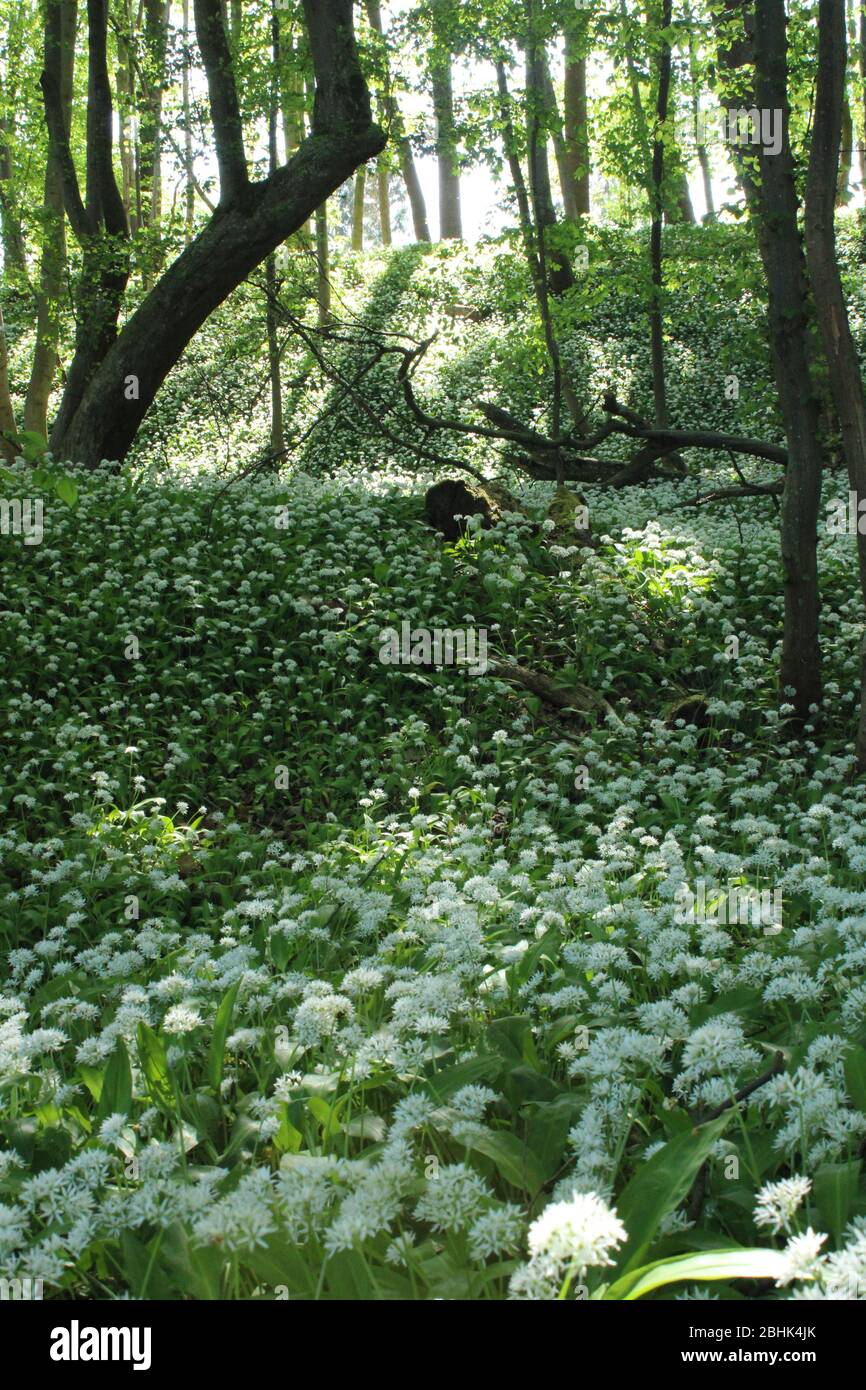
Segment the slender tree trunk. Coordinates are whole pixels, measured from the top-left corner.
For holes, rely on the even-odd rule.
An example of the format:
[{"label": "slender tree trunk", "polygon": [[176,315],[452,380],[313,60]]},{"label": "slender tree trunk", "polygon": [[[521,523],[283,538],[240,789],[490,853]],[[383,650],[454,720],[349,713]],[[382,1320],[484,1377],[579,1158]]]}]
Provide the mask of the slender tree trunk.
[{"label": "slender tree trunk", "polygon": [[380,5],[379,0],[365,0],[365,7],[371,27],[383,45],[383,57],[386,67],[387,90],[382,102],[382,112],[386,126],[390,127],[397,149],[401,173],[404,182],[412,216],[415,239],[419,242],[431,242],[426,204],[418,175],[410,140],[405,133],[398,103],[390,88],[391,80]]},{"label": "slender tree trunk", "polygon": [[326,200],[315,210],[315,232],[317,271],[317,292],[318,324],[321,329],[327,328],[331,322],[331,298],[329,252],[328,208]]},{"label": "slender tree trunk", "polygon": [[3,435],[16,433],[16,424],[9,383],[7,346],[5,324],[0,306],[0,459],[8,463],[14,462],[16,455],[16,447]]},{"label": "slender tree trunk", "polygon": [[354,176],[351,243],[353,251],[359,252],[363,251],[364,235],[364,221],[366,182],[366,168],[362,165],[356,171]]},{"label": "slender tree trunk", "polygon": [[[67,255],[62,181],[56,150],[50,146],[47,157],[44,192],[44,209],[45,215],[37,306],[36,342],[24,410],[24,429],[35,431],[48,439],[48,407],[57,361],[60,326],[60,310],[65,282]],[[77,0],[60,0],[60,17],[57,31],[60,47],[59,57],[55,58],[59,73],[61,114],[67,136],[71,126],[75,45],[77,22]]]},{"label": "slender tree trunk", "polygon": [[26,278],[26,253],[21,221],[15,194],[13,163],[9,148],[9,133],[11,121],[4,115],[0,120],[0,221],[2,228],[4,271],[8,277],[17,273]]},{"label": "slender tree trunk", "polygon": [[428,243],[432,241],[425,200],[410,142],[408,136],[401,136],[398,149],[402,175],[411,211],[415,240],[420,243]]},{"label": "slender tree trunk", "polygon": [[[747,161],[734,155],[740,179],[754,217],[767,282],[770,342],[781,415],[787,438],[789,455],[781,511],[781,547],[784,573],[785,611],[780,676],[782,700],[791,702],[799,719],[807,721],[821,697],[819,630],[820,601],[817,564],[817,527],[821,490],[821,452],[818,437],[818,409],[810,369],[806,281],[798,218],[798,205],[789,135],[789,110],[787,86],[787,36],[784,0],[761,0],[755,8],[745,0],[725,0],[729,18],[739,13],[745,21],[745,37],[719,52],[720,69],[735,70],[751,60],[753,42],[756,76],[754,100],[744,104],[782,114],[781,150],[773,155],[756,146],[759,178],[754,178]],[[729,109],[744,106],[741,88],[725,99]]]},{"label": "slender tree trunk", "polygon": [[167,0],[145,0],[145,45],[148,61],[148,90],[142,105],[140,121],[140,166],[145,225],[154,228],[159,226],[161,214],[162,183],[161,174],[162,107],[166,73],[167,27]]},{"label": "slender tree trunk", "polygon": [[377,184],[380,238],[383,246],[388,247],[392,245],[392,231],[390,209],[390,172],[386,157],[380,155],[377,165]]},{"label": "slender tree trunk", "polygon": [[553,295],[560,296],[573,286],[574,278],[570,264],[550,234],[556,227],[556,218],[551,191],[547,150],[547,131],[543,121],[545,113],[544,52],[536,34],[537,14],[534,0],[526,0],[527,31],[525,53],[529,185],[538,237],[539,257],[544,266],[547,283]]},{"label": "slender tree trunk", "polygon": [[182,77],[182,102],[184,134],[183,157],[185,190],[184,201],[186,238],[187,244],[192,239],[194,223],[195,199],[193,147],[191,121],[190,82],[190,47],[189,0],[183,0],[183,54]]},{"label": "slender tree trunk", "polygon": [[[281,371],[277,326],[277,279],[275,254],[271,252],[265,263],[266,289],[266,325],[271,403],[271,451],[274,456],[282,455],[285,447],[283,419]],[[272,67],[268,120],[269,176],[273,176],[278,166],[277,133],[279,110],[279,78],[281,55],[279,13],[274,0],[272,0],[271,25],[272,49]]]},{"label": "slender tree trunk", "polygon": [[565,36],[564,111],[565,154],[574,194],[576,216],[588,215],[590,211],[590,149],[586,73],[585,38],[569,27]]},{"label": "slender tree trunk", "polygon": [[[651,266],[652,294],[650,313],[651,348],[655,428],[666,429],[669,423],[666,392],[663,326],[663,240],[664,128],[667,118],[671,70],[671,48],[667,37],[662,37],[659,44],[656,118],[657,124],[653,144],[651,176],[652,180]],[[662,29],[668,31],[672,21],[672,0],[662,0]]]},{"label": "slender tree trunk", "polygon": [[[500,59],[496,66],[503,145],[518,206],[519,220],[524,249],[540,314],[553,376],[553,418],[551,432],[554,437],[559,435],[563,379],[560,351],[552,320],[542,244],[533,221],[529,195],[517,151],[517,142],[512,116],[512,106],[504,64]],[[557,482],[562,482],[562,465],[554,460],[557,471]]]},{"label": "slender tree trunk", "polygon": [[695,44],[692,13],[689,8],[685,16],[688,29],[690,99],[697,156],[701,172],[706,209],[705,221],[715,223],[717,219],[713,192],[711,167],[707,146],[702,137],[700,101],[700,85],[697,66],[697,57]]},{"label": "slender tree trunk", "polygon": [[[833,397],[840,424],[850,487],[858,500],[866,498],[866,398],[837,261],[834,216],[837,168],[845,125],[845,86],[847,63],[844,13],[836,0],[819,0],[819,44],[816,98],[807,185],[805,225],[808,266]],[[856,749],[860,767],[866,767],[866,638],[861,649],[861,704]],[[866,604],[866,536],[858,528],[857,545],[861,590]]]},{"label": "slender tree trunk", "polygon": [[12,13],[7,23],[8,35],[6,50],[7,61],[5,73],[0,74],[0,218],[4,258],[4,272],[8,278],[19,277],[23,286],[27,283],[26,250],[10,140],[14,131],[14,118],[12,114],[19,104],[18,85],[22,68],[24,35],[23,24],[26,20],[27,7],[20,3],[12,7]]},{"label": "slender tree trunk", "polygon": [[435,45],[430,58],[430,69],[436,130],[436,150],[438,169],[440,239],[462,239],[461,201],[457,141],[454,112],[451,64],[451,56],[446,42]]},{"label": "slender tree trunk", "polygon": [[852,115],[850,104],[846,97],[842,106],[842,127],[840,155],[835,200],[837,207],[841,208],[846,206],[850,200],[850,180],[853,158],[854,133]]},{"label": "slender tree trunk", "polygon": [[[195,0],[196,29],[207,76],[220,179],[220,204],[195,239],[167,269],[108,348],[87,382],[86,392],[74,410],[61,410],[62,428],[54,427],[51,443],[55,457],[77,459],[91,466],[103,459],[123,461],[157,391],[195,333],[214,310],[281,242],[300,228],[314,210],[364,162],[381,152],[385,134],[372,123],[368,93],[354,43],[351,0],[303,0],[316,83],[312,132],[289,163],[259,183],[249,181],[232,65],[217,0]],[[86,215],[72,183],[74,168],[63,184],[67,209],[86,236]],[[136,377],[134,394],[124,390],[130,374]],[[105,139],[94,147],[105,165]]]},{"label": "slender tree trunk", "polygon": [[546,53],[541,49],[541,63],[546,121],[553,144],[565,216],[574,221],[578,216],[576,184],[574,178],[574,171],[570,163],[565,139]]}]

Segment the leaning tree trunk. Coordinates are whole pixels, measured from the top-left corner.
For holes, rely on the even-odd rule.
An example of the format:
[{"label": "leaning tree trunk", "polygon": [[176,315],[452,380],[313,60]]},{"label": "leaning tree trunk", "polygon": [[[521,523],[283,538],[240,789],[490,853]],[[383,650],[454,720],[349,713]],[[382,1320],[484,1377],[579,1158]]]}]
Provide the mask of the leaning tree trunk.
[{"label": "leaning tree trunk", "polygon": [[[818,70],[813,129],[807,185],[805,222],[807,257],[817,316],[827,362],[831,389],[840,424],[850,487],[859,499],[866,498],[866,397],[839,272],[836,250],[834,209],[841,140],[845,127],[846,39],[844,13],[837,0],[820,0]],[[866,637],[861,652],[861,703],[856,748],[859,765],[866,768]],[[866,536],[858,530],[857,543],[861,590],[866,604]]]},{"label": "leaning tree trunk", "polygon": [[542,77],[544,86],[544,99],[547,120],[553,145],[562,197],[564,215],[571,220],[576,220],[578,211],[574,171],[569,159],[563,127],[561,120],[546,53],[542,47],[541,56]]},{"label": "leaning tree trunk", "polygon": [[[160,386],[196,332],[220,303],[285,239],[299,229],[328,196],[364,162],[378,154],[386,141],[383,132],[372,123],[369,96],[359,63],[353,34],[351,0],[303,0],[316,83],[312,131],[288,163],[260,182],[249,181],[234,74],[219,0],[195,0],[196,30],[207,76],[220,180],[220,203],[203,229],[159,279],[97,365],[75,410],[61,411],[61,425],[52,432],[51,446],[55,456],[97,465],[102,460],[123,461]],[[126,389],[130,378],[135,377],[135,391]]]}]

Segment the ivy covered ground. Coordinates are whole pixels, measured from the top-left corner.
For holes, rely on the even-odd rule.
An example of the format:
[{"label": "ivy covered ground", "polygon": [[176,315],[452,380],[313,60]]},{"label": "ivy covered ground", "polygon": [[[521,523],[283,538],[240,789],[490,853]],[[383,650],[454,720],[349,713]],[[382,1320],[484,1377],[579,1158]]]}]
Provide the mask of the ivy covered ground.
[{"label": "ivy covered ground", "polygon": [[[43,1279],[47,1298],[863,1298],[866,1287],[866,1198],[860,1158],[866,1136],[866,790],[851,757],[862,624],[852,536],[821,540],[826,701],[800,739],[778,708],[775,667],[782,615],[777,520],[769,499],[694,509],[695,480],[586,495],[598,548],[574,550],[545,520],[553,488],[510,480],[530,513],[448,545],[423,522],[424,478],[361,436],[352,462],[349,425],[334,417],[331,462],[227,484],[220,467],[78,474],[78,505],[47,499],[42,545],[4,536],[0,658],[3,664],[0,1063],[0,1255],[8,1277]],[[486,628],[490,655],[599,692],[607,703],[593,716],[559,714],[494,675],[382,664],[381,631],[409,620],[413,628]],[[716,298],[694,309],[707,330],[706,354],[679,355],[671,396],[686,428],[712,407],[751,413],[754,432],[776,429],[758,343],[754,384],[730,407],[722,395],[725,278]],[[782,894],[782,926],[683,918],[683,895],[702,887],[711,906],[735,887]],[[498,380],[525,381],[519,359],[503,350]],[[613,339],[592,369],[603,380],[618,357]],[[830,470],[827,495],[847,492],[843,474]],[[725,476],[726,460],[709,460],[706,481]],[[447,395],[447,364],[429,389]],[[621,322],[621,371],[632,329]]]}]

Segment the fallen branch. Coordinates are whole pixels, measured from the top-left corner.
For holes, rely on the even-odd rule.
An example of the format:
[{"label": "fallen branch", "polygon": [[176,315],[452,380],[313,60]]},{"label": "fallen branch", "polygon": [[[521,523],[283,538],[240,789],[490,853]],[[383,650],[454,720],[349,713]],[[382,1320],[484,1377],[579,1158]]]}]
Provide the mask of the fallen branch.
[{"label": "fallen branch", "polygon": [[487,669],[498,677],[518,684],[546,703],[560,710],[573,709],[581,713],[590,713],[601,709],[618,724],[622,722],[609,702],[602,696],[585,685],[559,686],[549,677],[514,663],[490,661]]}]

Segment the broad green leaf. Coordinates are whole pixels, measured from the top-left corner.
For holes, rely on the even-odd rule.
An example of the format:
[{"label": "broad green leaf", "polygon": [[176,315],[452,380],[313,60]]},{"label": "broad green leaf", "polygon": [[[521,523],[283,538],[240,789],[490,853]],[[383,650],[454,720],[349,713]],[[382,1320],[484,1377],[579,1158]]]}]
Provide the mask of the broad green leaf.
[{"label": "broad green leaf", "polygon": [[765,1280],[775,1280],[783,1276],[787,1263],[783,1252],[767,1249],[754,1248],[748,1249],[707,1251],[655,1262],[632,1271],[609,1286],[604,1295],[605,1301],[632,1301],[669,1284],[686,1281],[697,1282],[749,1278]]},{"label": "broad green leaf", "polygon": [[209,1049],[207,1073],[209,1083],[217,1096],[219,1095],[224,1065],[225,1045],[231,1022],[235,1002],[240,982],[236,981],[227,991],[219,1004],[214,1021],[213,1032]]},{"label": "broad green leaf", "polygon": [[57,496],[68,506],[75,506],[78,500],[78,488],[76,483],[73,478],[67,475],[63,475],[55,479],[54,484],[54,490]]},{"label": "broad green leaf", "polygon": [[132,1102],[132,1077],[128,1054],[123,1040],[118,1038],[105,1070],[105,1075],[99,1102],[96,1119],[98,1124],[113,1114],[121,1114],[129,1116]]},{"label": "broad green leaf", "polygon": [[815,1174],[813,1181],[813,1192],[820,1220],[820,1229],[829,1231],[837,1249],[842,1245],[842,1234],[853,1212],[853,1205],[859,1192],[861,1161],[854,1160],[848,1163],[822,1165]]},{"label": "broad green leaf", "polygon": [[138,1028],[138,1046],[139,1056],[150,1094],[157,1103],[171,1107],[174,1103],[164,1041],[145,1023],[140,1022]]},{"label": "broad green leaf", "polygon": [[618,1213],[628,1232],[628,1241],[620,1253],[618,1267],[624,1274],[638,1265],[652,1243],[665,1216],[674,1210],[687,1194],[714,1144],[730,1122],[733,1113],[729,1110],[713,1121],[678,1135],[669,1141],[641,1166],[627,1185],[616,1204]]},{"label": "broad green leaf", "polygon": [[513,1134],[505,1132],[494,1132],[472,1139],[471,1149],[490,1158],[504,1179],[513,1186],[529,1194],[535,1194],[544,1185],[547,1174],[535,1154]]}]

